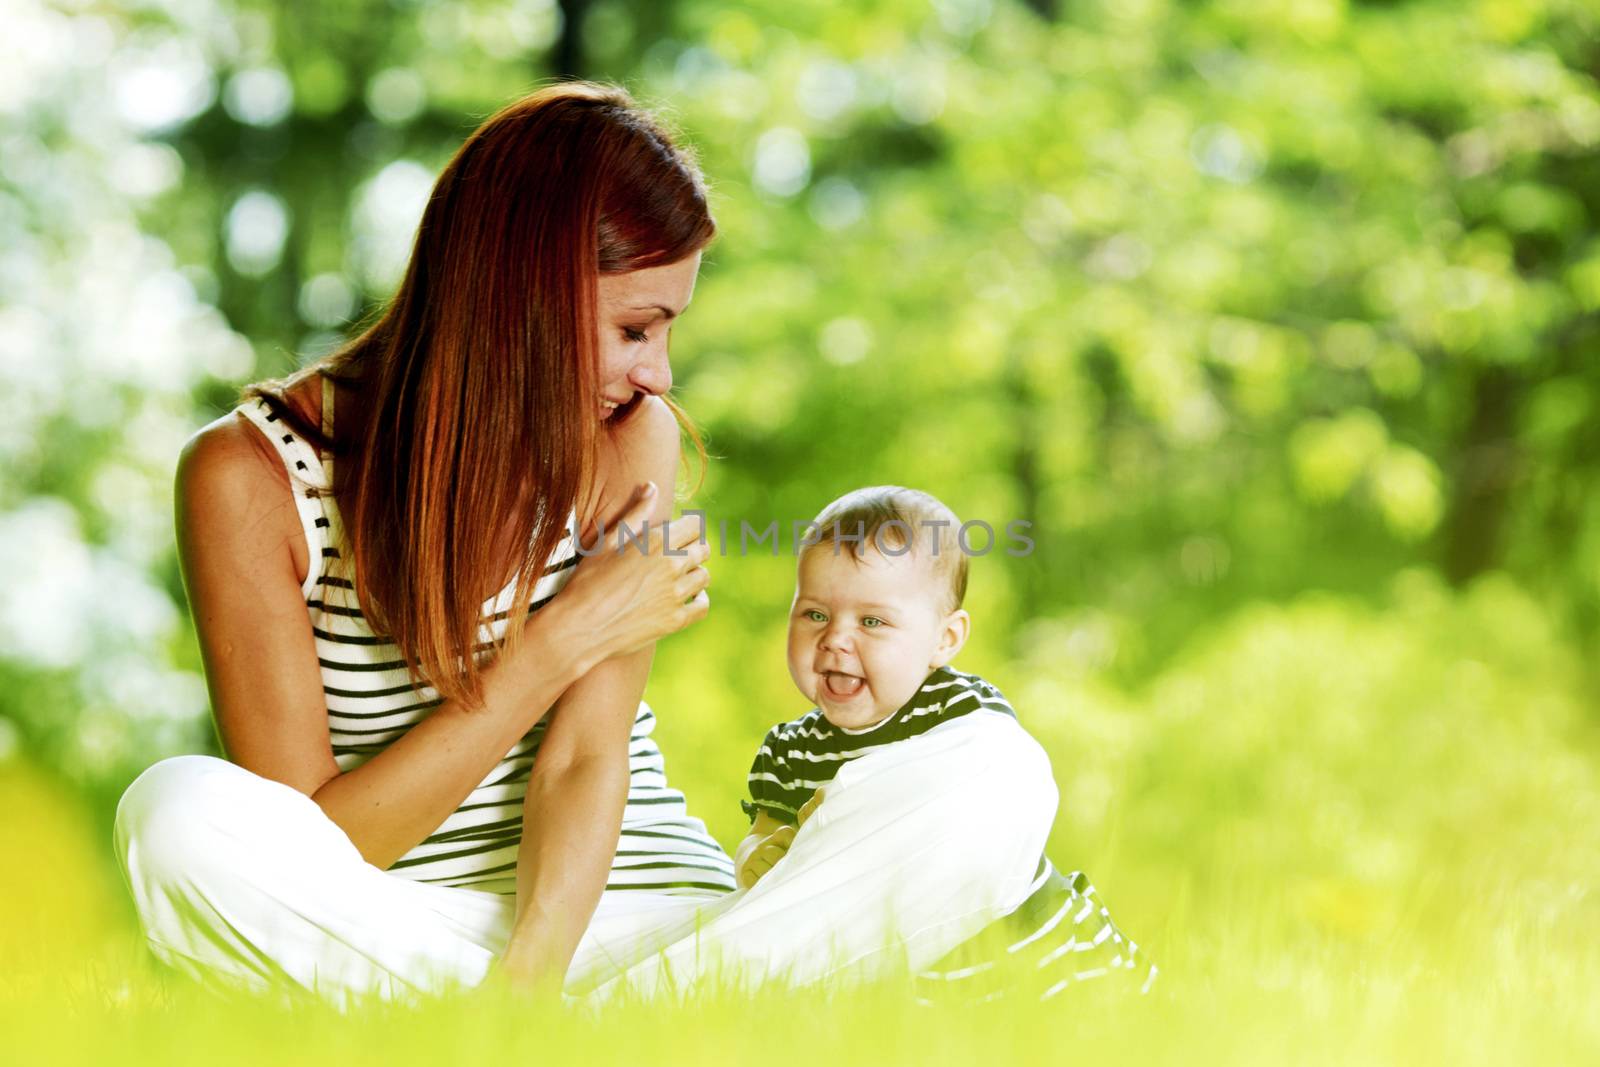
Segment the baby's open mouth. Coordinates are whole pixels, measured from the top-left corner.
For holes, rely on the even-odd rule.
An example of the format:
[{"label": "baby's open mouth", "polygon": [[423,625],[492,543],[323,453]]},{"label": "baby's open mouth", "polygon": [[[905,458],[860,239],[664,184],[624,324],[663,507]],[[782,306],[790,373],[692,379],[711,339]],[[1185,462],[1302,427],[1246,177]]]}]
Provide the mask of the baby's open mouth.
[{"label": "baby's open mouth", "polygon": [[860,677],[833,671],[824,672],[824,686],[829,695],[837,699],[847,699],[860,692],[864,684],[864,679]]}]

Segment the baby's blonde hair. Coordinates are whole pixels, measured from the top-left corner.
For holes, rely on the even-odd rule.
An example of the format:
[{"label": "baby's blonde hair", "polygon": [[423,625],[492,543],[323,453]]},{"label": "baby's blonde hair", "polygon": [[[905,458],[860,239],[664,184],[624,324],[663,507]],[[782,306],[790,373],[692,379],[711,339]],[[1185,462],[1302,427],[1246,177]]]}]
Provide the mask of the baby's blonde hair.
[{"label": "baby's blonde hair", "polygon": [[927,557],[944,588],[943,611],[947,614],[961,607],[967,587],[968,563],[966,554],[960,550],[958,534],[962,524],[953,511],[939,499],[923,491],[895,485],[879,485],[852,490],[825,506],[812,521],[817,541],[804,547],[801,556],[825,546],[837,554],[840,541],[852,546],[854,557],[859,560],[870,546],[889,556],[910,554]]}]

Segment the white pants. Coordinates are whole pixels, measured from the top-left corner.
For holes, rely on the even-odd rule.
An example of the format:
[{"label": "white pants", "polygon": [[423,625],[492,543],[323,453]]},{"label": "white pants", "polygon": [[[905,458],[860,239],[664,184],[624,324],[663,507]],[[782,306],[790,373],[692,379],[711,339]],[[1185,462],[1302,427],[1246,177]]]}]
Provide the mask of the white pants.
[{"label": "white pants", "polygon": [[[690,994],[702,983],[808,982],[839,973],[868,978],[902,967],[920,970],[1025,899],[1058,803],[1045,752],[1011,717],[985,711],[970,713],[909,740],[884,746],[843,766],[784,858],[751,890],[690,895],[625,890],[604,892],[565,979],[567,992],[599,1003],[620,992]],[[402,997],[480,982],[509,939],[515,896],[420,883],[371,866],[310,796],[211,756],[178,756],[154,764],[130,785],[117,807],[116,844],[148,943],[160,959],[193,978],[256,990],[297,986],[345,1004],[352,995]]]}]

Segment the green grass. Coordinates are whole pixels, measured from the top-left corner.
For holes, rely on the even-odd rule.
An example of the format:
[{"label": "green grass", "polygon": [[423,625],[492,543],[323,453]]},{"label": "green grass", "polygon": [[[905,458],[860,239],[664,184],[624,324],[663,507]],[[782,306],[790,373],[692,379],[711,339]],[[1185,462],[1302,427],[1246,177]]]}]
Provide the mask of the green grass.
[{"label": "green grass", "polygon": [[1161,965],[1161,978],[1144,998],[1124,986],[1089,981],[1048,1002],[920,1008],[895,984],[616,1007],[594,1015],[478,990],[410,1006],[369,1004],[348,1011],[221,998],[159,973],[141,951],[95,821],[70,795],[18,763],[0,765],[0,802],[9,813],[0,844],[30,862],[9,868],[0,887],[0,1039],[8,1062],[183,1063],[434,1062],[827,1064],[1068,1062],[1389,1063],[1581,1063],[1600,1055],[1600,896],[1600,794],[1595,723],[1582,661],[1553,634],[1538,605],[1501,580],[1454,596],[1415,574],[1399,581],[1381,611],[1325,597],[1247,609],[1217,626],[1158,678],[1132,693],[1044,661],[1016,666],[1032,680],[1013,700],[1038,710],[1029,721],[1052,753],[1064,800],[1051,853],[1063,867],[1087,869],[1118,922]]},{"label": "green grass", "polygon": [[1261,927],[1166,932],[1186,935],[1150,996],[1086,984],[1051,1002],[930,1009],[910,1005],[897,987],[755,998],[712,997],[689,1006],[636,1005],[589,1017],[554,1006],[475,992],[414,1006],[370,1005],[342,1015],[330,1008],[222,1000],[182,983],[164,983],[137,962],[129,945],[79,964],[81,971],[9,993],[0,1012],[10,1062],[227,1063],[337,1062],[438,1063],[527,1056],[526,1062],[635,1063],[1052,1063],[1087,1055],[1106,1062],[1417,1063],[1591,1062],[1600,1034],[1588,1006],[1597,987],[1592,939],[1551,932],[1504,914],[1516,901],[1495,892],[1473,916],[1460,942],[1451,949],[1406,936],[1358,949],[1323,939],[1279,944]]}]

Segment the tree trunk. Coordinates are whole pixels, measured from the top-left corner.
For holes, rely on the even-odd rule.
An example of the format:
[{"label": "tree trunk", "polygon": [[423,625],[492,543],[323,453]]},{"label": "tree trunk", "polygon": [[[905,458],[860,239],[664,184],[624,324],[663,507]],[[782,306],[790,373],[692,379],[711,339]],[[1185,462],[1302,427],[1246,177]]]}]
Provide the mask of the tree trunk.
[{"label": "tree trunk", "polygon": [[1514,437],[1519,381],[1501,367],[1488,367],[1476,375],[1472,384],[1472,413],[1461,442],[1450,511],[1443,532],[1443,569],[1449,581],[1459,586],[1499,564],[1502,553],[1501,534],[1518,457]]},{"label": "tree trunk", "polygon": [[585,60],[583,44],[583,31],[585,18],[591,0],[560,0],[559,7],[563,16],[559,35],[551,56],[551,73],[559,79],[584,79],[587,75],[587,65]]}]

